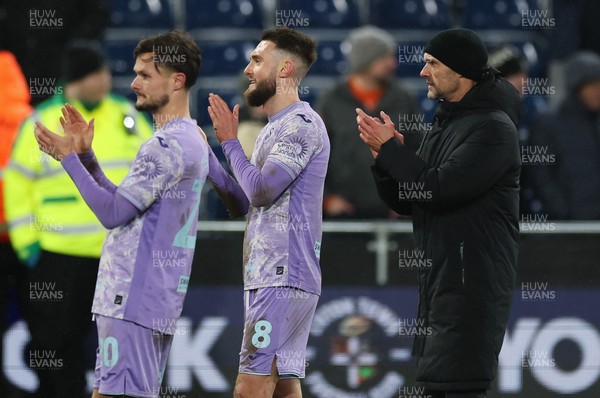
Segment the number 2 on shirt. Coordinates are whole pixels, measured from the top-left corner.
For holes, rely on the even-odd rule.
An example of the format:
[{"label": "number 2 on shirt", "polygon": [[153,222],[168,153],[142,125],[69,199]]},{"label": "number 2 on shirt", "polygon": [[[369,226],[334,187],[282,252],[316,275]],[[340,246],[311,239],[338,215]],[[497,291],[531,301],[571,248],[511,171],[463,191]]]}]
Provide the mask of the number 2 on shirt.
[{"label": "number 2 on shirt", "polygon": [[194,249],[196,241],[196,231],[193,231],[193,234],[189,234],[190,227],[197,217],[197,214],[199,210],[200,201],[201,197],[201,193],[204,182],[200,179],[196,179],[193,184],[192,191],[198,193],[197,198],[194,202],[193,209],[194,209],[181,229],[177,232],[173,241],[173,246],[190,249]]}]

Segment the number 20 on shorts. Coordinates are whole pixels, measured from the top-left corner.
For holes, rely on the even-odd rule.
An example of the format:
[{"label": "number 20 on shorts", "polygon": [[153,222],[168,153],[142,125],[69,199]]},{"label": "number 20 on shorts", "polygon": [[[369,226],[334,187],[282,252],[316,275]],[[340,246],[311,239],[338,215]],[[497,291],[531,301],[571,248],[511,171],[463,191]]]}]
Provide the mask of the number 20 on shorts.
[{"label": "number 20 on shorts", "polygon": [[99,339],[99,356],[101,364],[106,367],[112,367],[116,365],[118,361],[119,357],[119,350],[118,341],[113,336],[107,336],[109,337]]}]

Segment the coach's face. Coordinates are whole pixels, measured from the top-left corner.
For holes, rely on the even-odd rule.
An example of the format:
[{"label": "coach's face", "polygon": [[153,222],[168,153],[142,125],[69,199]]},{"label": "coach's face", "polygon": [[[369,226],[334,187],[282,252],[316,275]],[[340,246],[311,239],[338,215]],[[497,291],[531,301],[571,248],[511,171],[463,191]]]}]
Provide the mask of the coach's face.
[{"label": "coach's face", "polygon": [[436,58],[425,52],[424,54],[425,65],[421,71],[420,76],[426,79],[428,89],[427,98],[434,100],[443,99],[447,101],[457,101],[460,87],[460,75],[441,62]]},{"label": "coach's face", "polygon": [[137,97],[135,106],[138,110],[143,111],[154,112],[169,103],[170,82],[171,80],[168,71],[159,72],[156,68],[153,59],[153,53],[142,53],[137,58],[134,67],[134,71],[136,76],[131,84],[132,90],[136,93]]},{"label": "coach's face", "polygon": [[262,40],[251,54],[251,58],[249,63],[243,72],[250,79],[250,85],[244,94],[249,105],[255,107],[264,105],[276,92],[276,83],[277,69],[280,59],[280,52],[275,46],[273,42]]}]

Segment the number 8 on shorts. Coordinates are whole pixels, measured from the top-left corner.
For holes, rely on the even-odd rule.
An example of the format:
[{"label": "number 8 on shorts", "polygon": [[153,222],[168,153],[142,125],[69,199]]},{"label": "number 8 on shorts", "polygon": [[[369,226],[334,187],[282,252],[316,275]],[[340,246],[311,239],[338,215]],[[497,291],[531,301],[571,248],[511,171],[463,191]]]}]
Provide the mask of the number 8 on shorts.
[{"label": "number 8 on shorts", "polygon": [[255,332],[252,337],[252,344],[257,348],[267,348],[270,344],[270,338],[269,334],[272,330],[272,326],[270,322],[265,320],[261,320],[256,323],[254,328]]}]

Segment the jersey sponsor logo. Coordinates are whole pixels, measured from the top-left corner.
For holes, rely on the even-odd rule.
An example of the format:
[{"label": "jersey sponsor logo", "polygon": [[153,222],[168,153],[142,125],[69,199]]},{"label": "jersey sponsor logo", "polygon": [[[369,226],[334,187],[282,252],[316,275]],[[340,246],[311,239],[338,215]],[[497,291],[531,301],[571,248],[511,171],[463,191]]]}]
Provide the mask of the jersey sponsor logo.
[{"label": "jersey sponsor logo", "polygon": [[386,398],[398,397],[399,388],[403,386],[406,380],[396,369],[395,361],[410,361],[410,349],[397,349],[397,337],[398,315],[386,305],[374,299],[364,297],[343,297],[321,304],[315,314],[311,330],[311,346],[307,347],[307,355],[311,363],[311,369],[306,378],[306,384],[314,397],[327,398],[334,396],[338,398],[371,397]]},{"label": "jersey sponsor logo", "polygon": [[289,159],[293,161],[299,161],[306,157],[308,153],[308,145],[302,138],[298,137],[294,137],[288,141],[280,142],[276,143],[273,150],[276,154],[276,156],[281,157],[285,159]]},{"label": "jersey sponsor logo", "polygon": [[181,275],[179,281],[177,289],[178,294],[179,293],[186,293],[189,285],[189,281],[190,277],[186,275]]}]

